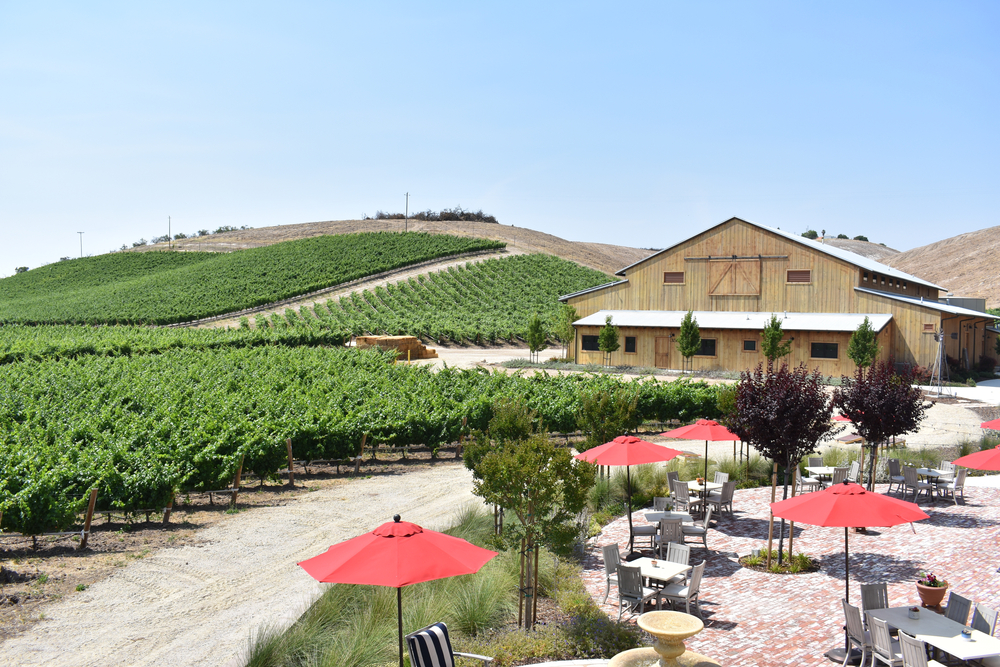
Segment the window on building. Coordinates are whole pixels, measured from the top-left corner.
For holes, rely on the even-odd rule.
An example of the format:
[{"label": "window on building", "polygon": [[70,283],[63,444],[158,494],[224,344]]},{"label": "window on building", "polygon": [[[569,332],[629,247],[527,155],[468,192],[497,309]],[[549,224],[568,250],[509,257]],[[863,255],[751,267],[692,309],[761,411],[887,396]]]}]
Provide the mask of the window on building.
[{"label": "window on building", "polygon": [[907,290],[908,284],[905,280],[902,285],[902,288],[904,291]]},{"label": "window on building", "polygon": [[866,271],[864,272],[863,273],[863,281],[867,282],[868,280],[868,272]]},{"label": "window on building", "polygon": [[786,281],[789,283],[811,283],[811,270],[788,270],[787,272]]},{"label": "window on building", "polygon": [[743,350],[747,352],[757,352],[757,340],[743,340]]},{"label": "window on building", "polygon": [[838,359],[839,343],[829,343],[813,342],[811,345],[811,358],[818,359]]},{"label": "window on building", "polygon": [[701,338],[701,345],[699,350],[695,356],[707,356],[712,357],[716,356],[716,339],[711,339]]},{"label": "window on building", "polygon": [[583,335],[581,338],[581,349],[584,351],[600,351],[599,344],[599,336],[595,335]]},{"label": "window on building", "polygon": [[636,353],[636,337],[632,336],[625,336],[625,353]]},{"label": "window on building", "polygon": [[683,270],[678,272],[664,272],[664,276],[663,280],[664,284],[684,284],[684,274]]}]

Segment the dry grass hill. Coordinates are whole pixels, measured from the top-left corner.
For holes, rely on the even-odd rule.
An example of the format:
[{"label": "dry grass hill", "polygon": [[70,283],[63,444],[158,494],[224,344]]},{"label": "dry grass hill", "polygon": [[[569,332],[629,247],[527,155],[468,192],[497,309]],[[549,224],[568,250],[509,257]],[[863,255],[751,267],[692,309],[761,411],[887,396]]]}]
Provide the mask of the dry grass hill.
[{"label": "dry grass hill", "polygon": [[894,249],[880,244],[857,240],[849,239],[827,238],[822,242],[828,245],[854,253],[882,263],[889,263],[888,260],[901,252]]},{"label": "dry grass hill", "polygon": [[[492,223],[470,222],[435,222],[410,220],[408,226],[409,230],[493,239],[507,241],[509,251],[524,253],[545,252],[609,274],[640,260],[653,252],[652,250],[597,243],[573,242],[552,235],[523,228]],[[285,241],[324,235],[369,231],[403,231],[404,222],[400,220],[349,220],[305,223],[235,231],[174,241],[174,247],[186,251],[210,251],[223,252],[269,245]],[[134,249],[140,251],[165,249],[167,243],[162,243]]]}]

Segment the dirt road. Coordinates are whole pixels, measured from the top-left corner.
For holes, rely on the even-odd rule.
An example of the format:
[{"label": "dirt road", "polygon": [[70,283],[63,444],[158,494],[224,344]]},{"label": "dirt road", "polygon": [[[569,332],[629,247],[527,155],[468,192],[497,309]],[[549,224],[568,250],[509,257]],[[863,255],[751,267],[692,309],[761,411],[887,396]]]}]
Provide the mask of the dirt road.
[{"label": "dirt road", "polygon": [[170,665],[174,667],[236,664],[254,631],[262,626],[291,623],[324,588],[298,567],[297,562],[319,553],[332,544],[360,534],[390,519],[394,513],[432,529],[446,528],[457,511],[477,499],[472,495],[471,475],[460,463],[440,462],[420,469],[354,480],[293,499],[283,506],[258,508],[228,518],[200,534],[203,540],[199,545],[162,550],[132,564],[86,590],[45,608],[45,618],[27,632],[0,644],[0,665],[21,667],[71,665],[75,667]]}]

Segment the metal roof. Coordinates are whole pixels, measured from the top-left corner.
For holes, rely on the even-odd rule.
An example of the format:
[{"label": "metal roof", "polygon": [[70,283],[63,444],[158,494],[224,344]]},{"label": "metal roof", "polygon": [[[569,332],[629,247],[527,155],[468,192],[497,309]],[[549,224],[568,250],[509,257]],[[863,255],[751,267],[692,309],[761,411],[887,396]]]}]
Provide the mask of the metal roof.
[{"label": "metal roof", "polygon": [[929,308],[940,311],[959,315],[974,316],[997,319],[997,316],[989,313],[973,310],[945,303],[939,301],[927,300],[921,298],[883,292],[861,287],[855,287],[854,290],[864,293],[887,298]]},{"label": "metal roof", "polygon": [[[779,316],[784,331],[823,331],[854,332],[862,323],[867,316],[874,330],[879,333],[892,319],[892,314],[818,313],[794,313],[695,311],[693,315],[701,329],[737,329],[762,330],[773,314]],[[603,326],[607,316],[611,316],[613,325],[623,327],[678,328],[687,311],[607,310],[602,310],[573,322],[578,326]]]},{"label": "metal roof", "polygon": [[557,299],[560,301],[565,301],[571,298],[622,284],[629,283],[627,279],[619,281],[611,282],[569,294],[561,296]]},{"label": "metal roof", "polygon": [[876,273],[907,281],[914,282],[940,290],[947,291],[945,288],[863,256],[852,252],[808,239],[799,235],[749,221],[734,217],[720,223],[714,224],[693,234],[669,247],[628,266],[618,271],[615,275],[625,275],[626,271],[654,257],[669,251],[695,237],[732,220],[737,220],[780,236],[815,250]]}]

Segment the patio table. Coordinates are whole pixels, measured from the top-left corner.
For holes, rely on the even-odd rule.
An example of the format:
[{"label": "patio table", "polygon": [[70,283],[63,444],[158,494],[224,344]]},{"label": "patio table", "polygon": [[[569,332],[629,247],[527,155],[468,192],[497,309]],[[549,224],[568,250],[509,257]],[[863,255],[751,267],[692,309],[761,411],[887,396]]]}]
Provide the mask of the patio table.
[{"label": "patio table", "polygon": [[1000,656],[1000,640],[977,630],[972,630],[972,640],[962,639],[961,632],[966,626],[926,609],[921,610],[918,619],[910,619],[908,615],[909,607],[895,607],[867,611],[874,617],[886,621],[891,626],[907,633],[961,660],[968,660],[996,656]]},{"label": "patio table", "polygon": [[664,518],[675,519],[681,518],[682,522],[692,523],[694,520],[692,514],[681,512],[653,511],[645,513],[646,520],[651,523],[658,523],[660,519]]},{"label": "patio table", "polygon": [[836,468],[831,466],[808,466],[804,468],[813,475],[821,479],[825,477],[832,478],[833,475]]},{"label": "patio table", "polygon": [[717,490],[722,488],[723,484],[720,483],[708,482],[705,484],[699,484],[694,481],[689,481],[689,488],[696,491],[700,494],[703,492],[708,491]]},{"label": "patio table", "polygon": [[[622,564],[633,567],[639,566],[642,577],[657,581],[666,582],[678,575],[686,573],[692,569],[690,565],[646,557],[642,557]],[[652,566],[655,559],[658,566]]]}]

